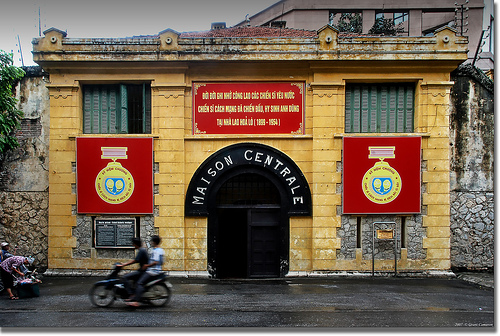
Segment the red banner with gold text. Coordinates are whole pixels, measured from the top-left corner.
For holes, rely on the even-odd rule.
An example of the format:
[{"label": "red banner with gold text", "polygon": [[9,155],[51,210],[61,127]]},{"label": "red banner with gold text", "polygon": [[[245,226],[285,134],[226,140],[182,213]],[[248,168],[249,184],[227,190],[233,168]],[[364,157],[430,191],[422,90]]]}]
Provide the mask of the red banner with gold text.
[{"label": "red banner with gold text", "polygon": [[195,82],[193,86],[193,134],[304,134],[304,82],[248,82],[222,83]]}]

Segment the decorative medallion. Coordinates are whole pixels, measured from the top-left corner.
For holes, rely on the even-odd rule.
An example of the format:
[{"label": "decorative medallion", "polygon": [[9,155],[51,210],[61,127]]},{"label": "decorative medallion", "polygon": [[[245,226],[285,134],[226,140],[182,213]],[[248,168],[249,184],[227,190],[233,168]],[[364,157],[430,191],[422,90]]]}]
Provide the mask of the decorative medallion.
[{"label": "decorative medallion", "polygon": [[108,163],[106,167],[101,170],[98,174],[95,181],[95,189],[100,198],[104,201],[111,204],[119,204],[128,200],[131,196],[134,190],[134,179],[130,172],[115,160],[122,159],[127,159],[127,147],[101,147],[102,152],[101,159],[110,159],[113,161]]},{"label": "decorative medallion", "polygon": [[379,147],[369,147],[369,159],[379,159],[380,161],[375,163],[364,175],[362,181],[362,188],[365,195],[372,202],[379,204],[386,204],[391,202],[397,198],[402,188],[402,182],[399,173],[384,160],[387,158],[395,158],[395,147]]}]

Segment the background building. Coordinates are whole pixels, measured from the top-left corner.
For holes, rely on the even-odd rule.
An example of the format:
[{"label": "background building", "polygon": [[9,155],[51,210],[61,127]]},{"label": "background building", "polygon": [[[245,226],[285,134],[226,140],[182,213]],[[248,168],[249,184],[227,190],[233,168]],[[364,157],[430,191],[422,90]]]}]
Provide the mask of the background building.
[{"label": "background building", "polygon": [[337,0],[282,0],[241,22],[238,26],[264,26],[285,27],[299,29],[317,30],[327,23],[337,27],[342,22],[348,33],[369,34],[378,19],[383,18],[392,20],[395,26],[400,29],[396,35],[405,36],[423,36],[432,35],[436,29],[446,26],[453,27],[460,34],[469,38],[468,62],[475,64],[486,72],[494,68],[494,11],[493,0],[465,0],[425,1],[371,0],[359,1]]}]

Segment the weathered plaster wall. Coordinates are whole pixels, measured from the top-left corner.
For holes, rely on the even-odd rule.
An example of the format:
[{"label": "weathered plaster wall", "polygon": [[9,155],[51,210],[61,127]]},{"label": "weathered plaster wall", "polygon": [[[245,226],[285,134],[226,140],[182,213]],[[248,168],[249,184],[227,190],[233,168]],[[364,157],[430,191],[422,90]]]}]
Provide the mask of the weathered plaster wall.
[{"label": "weathered plaster wall", "polygon": [[15,254],[22,255],[32,255],[35,259],[36,267],[43,269],[47,268],[48,256],[48,161],[49,99],[47,86],[48,74],[42,72],[39,67],[25,67],[26,75],[18,84],[16,88],[16,96],[18,100],[18,108],[24,112],[24,117],[21,123],[21,127],[17,134],[20,146],[2,156],[0,163],[0,241],[7,241],[13,246],[19,246]]},{"label": "weathered plaster wall", "polygon": [[458,68],[452,75],[455,84],[452,91],[452,108],[450,122],[450,128],[451,158],[450,162],[451,188],[450,198],[451,206],[451,255],[452,267],[473,269],[490,268],[494,265],[494,134],[494,103],[493,82],[481,72],[469,65],[465,65]]}]

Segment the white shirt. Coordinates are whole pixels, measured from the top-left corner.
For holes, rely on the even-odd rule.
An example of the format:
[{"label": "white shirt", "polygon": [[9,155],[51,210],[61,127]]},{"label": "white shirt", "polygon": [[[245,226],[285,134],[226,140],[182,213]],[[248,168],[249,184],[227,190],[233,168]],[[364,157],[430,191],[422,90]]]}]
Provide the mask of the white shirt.
[{"label": "white shirt", "polygon": [[151,263],[155,261],[158,263],[148,268],[148,271],[152,271],[156,273],[158,273],[162,271],[162,266],[164,258],[165,253],[163,249],[159,247],[155,247],[157,248],[154,248],[151,254],[149,263]]}]

